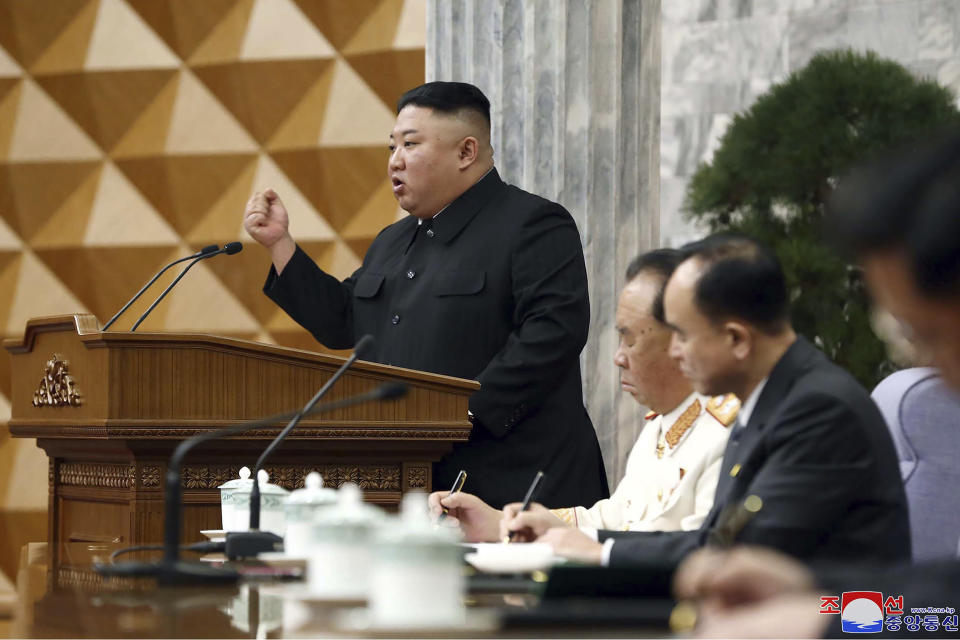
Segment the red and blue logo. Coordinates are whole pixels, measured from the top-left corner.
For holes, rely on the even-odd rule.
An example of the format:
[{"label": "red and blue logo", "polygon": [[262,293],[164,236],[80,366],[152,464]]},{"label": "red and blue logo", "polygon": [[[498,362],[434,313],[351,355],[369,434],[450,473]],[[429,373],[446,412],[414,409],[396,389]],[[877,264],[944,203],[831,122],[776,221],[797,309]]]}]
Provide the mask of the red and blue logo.
[{"label": "red and blue logo", "polygon": [[851,591],[836,595],[820,596],[820,614],[840,614],[842,623],[841,628],[844,633],[880,633],[885,629],[892,632],[906,631],[912,633],[916,633],[922,630],[930,632],[942,631],[956,633],[960,628],[960,617],[954,607],[945,606],[933,607],[929,606],[904,608],[904,595],[887,595],[885,600],[882,593],[873,591]]},{"label": "red and blue logo", "polygon": [[871,591],[842,592],[840,608],[841,612],[842,631],[846,633],[879,633],[883,631],[884,612],[883,605],[883,596],[881,592]]}]

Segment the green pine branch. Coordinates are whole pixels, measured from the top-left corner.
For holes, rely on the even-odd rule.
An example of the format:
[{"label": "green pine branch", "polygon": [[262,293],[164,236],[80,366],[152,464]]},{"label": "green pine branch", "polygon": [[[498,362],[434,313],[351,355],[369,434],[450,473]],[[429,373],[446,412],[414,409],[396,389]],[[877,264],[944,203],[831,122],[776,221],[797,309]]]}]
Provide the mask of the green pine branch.
[{"label": "green pine branch", "polygon": [[855,164],[892,145],[960,123],[953,93],[932,81],[915,77],[899,63],[848,50],[822,52],[783,82],[772,87],[748,109],[735,117],[710,162],[700,165],[690,181],[683,206],[687,216],[716,230],[735,230],[751,234],[774,249],[782,261],[791,293],[794,327],[869,388],[896,369],[869,325],[869,299],[856,268],[846,263],[828,246],[823,221],[824,206],[838,177]]}]

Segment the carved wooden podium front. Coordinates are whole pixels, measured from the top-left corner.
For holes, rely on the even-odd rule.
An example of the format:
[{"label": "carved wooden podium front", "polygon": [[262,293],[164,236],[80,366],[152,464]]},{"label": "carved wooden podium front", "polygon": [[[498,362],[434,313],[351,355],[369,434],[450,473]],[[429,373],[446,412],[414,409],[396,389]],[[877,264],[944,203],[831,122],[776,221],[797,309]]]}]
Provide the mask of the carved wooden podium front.
[{"label": "carved wooden podium front", "polygon": [[[34,438],[49,457],[49,541],[53,544],[72,541],[151,543],[162,541],[164,479],[168,457],[180,441],[199,432],[297,409],[304,404],[343,362],[343,358],[245,341],[204,335],[100,332],[98,320],[88,314],[30,320],[22,341],[8,340],[3,345],[12,355],[12,436]],[[409,395],[397,401],[354,406],[303,420],[265,466],[273,482],[291,490],[302,486],[306,472],[319,470],[328,486],[350,481],[362,486],[367,500],[394,508],[407,489],[432,489],[431,464],[468,436],[471,426],[466,419],[469,396],[479,387],[477,382],[358,361],[331,390],[325,402],[369,391],[387,380],[408,383]],[[237,476],[240,466],[251,465],[283,425],[279,425],[206,444],[187,455],[181,474],[184,500],[182,541],[201,540],[200,530],[221,528],[218,485]]]}]

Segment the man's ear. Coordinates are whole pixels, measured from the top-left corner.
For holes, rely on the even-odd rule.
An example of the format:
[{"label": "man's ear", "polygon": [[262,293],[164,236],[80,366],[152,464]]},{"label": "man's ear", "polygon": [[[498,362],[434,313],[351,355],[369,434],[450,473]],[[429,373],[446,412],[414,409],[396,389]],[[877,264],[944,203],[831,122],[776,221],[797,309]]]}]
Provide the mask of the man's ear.
[{"label": "man's ear", "polygon": [[727,336],[734,356],[739,360],[744,360],[749,356],[752,349],[753,336],[748,327],[742,323],[736,322],[728,322],[724,324],[724,330]]},{"label": "man's ear", "polygon": [[474,163],[479,158],[479,142],[474,136],[466,136],[460,143],[458,150],[458,155],[459,165],[461,169],[465,169]]}]

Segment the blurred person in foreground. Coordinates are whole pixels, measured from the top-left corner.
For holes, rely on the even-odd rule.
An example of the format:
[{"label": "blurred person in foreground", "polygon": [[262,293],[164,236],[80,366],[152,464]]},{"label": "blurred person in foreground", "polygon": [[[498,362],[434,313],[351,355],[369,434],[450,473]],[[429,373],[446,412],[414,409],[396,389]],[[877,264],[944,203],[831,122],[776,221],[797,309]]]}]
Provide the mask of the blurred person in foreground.
[{"label": "blurred person in foreground", "polygon": [[269,250],[273,263],[263,291],[329,349],[350,349],[362,335],[372,334],[377,342],[362,356],[365,360],[480,381],[482,388],[470,398],[468,417],[474,425],[467,442],[459,443],[433,467],[433,486],[450,486],[461,468],[469,472],[471,489],[497,507],[521,495],[539,468],[551,477],[541,496],[551,506],[591,502],[609,495],[599,442],[583,403],[579,355],[587,339],[589,320],[587,278],[580,236],[573,218],[563,207],[503,182],[494,166],[489,101],[476,86],[457,82],[431,82],[407,91],[399,100],[394,130],[390,132],[387,171],[397,202],[411,215],[383,229],[368,248],[360,268],[343,282],[321,270],[295,242],[289,230],[289,216],[278,194],[270,189],[254,194],[246,207],[244,225],[249,234]]},{"label": "blurred person in foreground", "polygon": [[[749,237],[732,234],[717,234],[683,248],[685,259],[669,278],[664,295],[665,322],[673,331],[670,352],[696,391],[709,395],[732,392],[744,401],[725,450],[712,510],[697,531],[639,532],[599,531],[598,538],[605,543],[602,563],[662,573],[673,571],[690,552],[708,545],[751,543],[771,547],[805,560],[858,558],[865,561],[908,560],[910,543],[905,496],[893,443],[875,404],[855,380],[791,328],[786,280],[776,255]],[[538,538],[562,550],[584,546],[584,533],[569,529],[551,529]],[[507,530],[523,529],[522,525],[505,519]]]},{"label": "blurred person in foreground", "polygon": [[[708,397],[695,392],[668,354],[670,331],[660,320],[665,283],[682,258],[676,249],[658,249],[640,255],[631,262],[626,273],[626,283],[617,304],[616,321],[619,343],[613,362],[620,370],[621,387],[651,411],[646,415],[647,422],[630,453],[625,475],[610,498],[597,502],[592,507],[578,506],[550,510],[535,502],[528,511],[517,516],[518,502],[506,506],[503,511],[492,508],[470,493],[433,492],[429,500],[435,517],[446,507],[448,524],[460,526],[469,542],[496,542],[506,533],[499,528],[505,512],[533,530],[546,530],[553,527],[577,527],[595,539],[597,529],[644,531],[698,529],[712,505],[722,454],[740,402],[733,395]],[[595,541],[585,553],[602,554],[602,544]]]},{"label": "blurred person in foreground", "polygon": [[[951,388],[960,392],[960,134],[952,132],[933,142],[917,143],[888,154],[841,179],[829,205],[827,220],[831,232],[858,261],[875,302],[896,317],[916,348],[938,368]],[[706,637],[840,637],[840,616],[819,614],[819,595],[836,595],[844,591],[867,590],[902,596],[905,615],[913,607],[960,607],[960,562],[953,560],[914,565],[898,564],[893,559],[870,565],[843,564],[815,565],[812,570],[780,554],[744,547],[727,553],[705,552],[692,556],[676,575],[675,588],[678,597],[700,599],[702,615],[697,634]],[[957,635],[938,625],[937,629],[911,630],[901,624],[900,634],[928,637]]]}]

